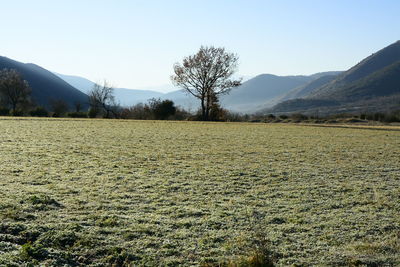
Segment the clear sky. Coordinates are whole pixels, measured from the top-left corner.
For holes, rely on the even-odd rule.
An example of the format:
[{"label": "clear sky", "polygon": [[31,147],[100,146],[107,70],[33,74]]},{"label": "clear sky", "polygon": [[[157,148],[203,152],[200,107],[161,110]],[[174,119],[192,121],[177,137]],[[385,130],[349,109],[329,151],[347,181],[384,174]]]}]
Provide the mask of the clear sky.
[{"label": "clear sky", "polygon": [[65,74],[81,76],[96,81],[106,79],[116,87],[139,88],[168,84],[173,64],[188,55],[195,53],[201,45],[222,46],[240,56],[239,74],[247,76],[253,76],[264,73],[284,75],[310,74],[323,71],[347,69],[372,53],[400,39],[400,0],[273,0],[59,0],[0,0],[1,15],[0,20],[0,55],[24,62],[35,63],[49,70]]}]

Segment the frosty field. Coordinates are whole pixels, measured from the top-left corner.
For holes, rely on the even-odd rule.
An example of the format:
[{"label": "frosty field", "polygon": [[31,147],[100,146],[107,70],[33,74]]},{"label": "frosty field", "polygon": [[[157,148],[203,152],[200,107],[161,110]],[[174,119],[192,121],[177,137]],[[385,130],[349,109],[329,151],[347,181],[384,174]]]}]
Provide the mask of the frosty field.
[{"label": "frosty field", "polygon": [[246,264],[258,257],[269,257],[277,266],[298,265],[381,265],[400,266],[400,128],[342,128],[303,126],[291,124],[173,122],[147,121],[47,119],[22,119],[0,118],[0,265],[19,266],[24,264],[56,266],[98,265],[131,266],[188,265]]}]

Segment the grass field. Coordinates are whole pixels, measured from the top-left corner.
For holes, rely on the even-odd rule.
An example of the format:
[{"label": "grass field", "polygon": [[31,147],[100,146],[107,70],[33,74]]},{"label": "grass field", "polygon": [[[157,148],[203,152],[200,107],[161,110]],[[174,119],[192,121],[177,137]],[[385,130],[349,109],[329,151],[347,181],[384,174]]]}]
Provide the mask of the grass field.
[{"label": "grass field", "polygon": [[400,260],[400,129],[395,127],[386,130],[319,127],[277,124],[169,122],[106,120],[8,119],[4,118],[0,120],[0,265],[40,264],[49,266],[104,265],[125,266],[131,265],[204,265],[249,263],[270,257],[277,265],[340,265],[399,266]]}]

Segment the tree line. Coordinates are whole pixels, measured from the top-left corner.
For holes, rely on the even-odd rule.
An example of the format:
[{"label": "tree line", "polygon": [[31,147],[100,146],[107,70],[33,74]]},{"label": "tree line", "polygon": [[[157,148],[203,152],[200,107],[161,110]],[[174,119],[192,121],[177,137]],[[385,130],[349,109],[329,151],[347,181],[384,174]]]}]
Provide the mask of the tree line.
[{"label": "tree line", "polygon": [[[177,63],[173,66],[174,74],[170,77],[173,83],[198,99],[200,108],[197,114],[191,114],[183,109],[175,106],[171,100],[150,99],[147,103],[142,103],[126,108],[120,106],[117,102],[113,93],[114,89],[106,81],[102,84],[95,84],[88,94],[88,103],[75,103],[73,112],[66,102],[61,99],[53,99],[49,101],[50,112],[44,107],[38,107],[32,100],[30,86],[17,71],[5,69],[0,71],[0,115],[15,115],[50,116],[60,117],[64,116],[77,117],[89,117],[147,119],[177,119],[210,120],[226,120],[231,115],[219,105],[219,96],[228,93],[232,88],[241,85],[241,80],[232,78],[237,69],[238,63],[238,55],[227,52],[224,48],[206,47],[202,46],[196,54],[184,58],[182,63]],[[82,111],[82,106],[90,106],[88,111]]]},{"label": "tree line", "polygon": [[[11,69],[0,70],[0,116],[10,116],[64,117],[85,118],[114,118],[125,119],[156,120],[165,120],[169,119],[174,120],[198,120],[202,117],[197,114],[192,114],[182,108],[176,106],[172,100],[150,99],[145,103],[140,103],[127,107],[123,107],[117,103],[114,94],[114,88],[105,81],[103,84],[95,84],[92,89],[88,92],[88,99],[86,103],[77,102],[71,107],[62,99],[50,99],[48,107],[37,106],[31,96],[32,91],[28,83],[17,70]],[[216,119],[221,119],[220,115],[225,114],[223,109],[215,105],[211,109],[210,118]],[[89,109],[83,110],[84,106],[89,106]]]},{"label": "tree line", "polygon": [[[194,114],[186,111],[182,108],[176,106],[172,100],[151,99],[146,103],[141,103],[128,107],[122,107],[114,97],[114,88],[105,81],[101,84],[96,83],[88,93],[87,103],[74,102],[73,110],[63,99],[51,99],[48,106],[50,113],[45,107],[37,106],[31,98],[31,90],[27,81],[15,70],[6,69],[0,70],[0,115],[9,115],[20,116],[24,115],[41,116],[92,118],[144,119],[164,120],[168,119],[177,120],[229,121],[279,122],[292,121],[304,121],[317,119],[300,114],[283,115],[276,117],[272,114],[267,116],[253,115],[241,115],[230,112],[219,105],[219,97],[224,94],[228,94],[231,89],[241,85],[241,79],[235,79],[234,75],[238,67],[238,55],[228,52],[224,48],[206,47],[202,46],[196,54],[185,57],[182,62],[174,64],[171,79],[174,84],[199,100],[199,110]],[[386,114],[382,113],[368,114],[360,114],[359,119],[387,122],[399,121],[398,111]]]}]

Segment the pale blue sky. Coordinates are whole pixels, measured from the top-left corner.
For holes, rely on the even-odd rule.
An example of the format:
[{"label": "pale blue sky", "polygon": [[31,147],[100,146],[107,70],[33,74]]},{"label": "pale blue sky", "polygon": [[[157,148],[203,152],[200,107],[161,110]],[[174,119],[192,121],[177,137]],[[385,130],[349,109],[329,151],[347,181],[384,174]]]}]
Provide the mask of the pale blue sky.
[{"label": "pale blue sky", "polygon": [[196,52],[201,45],[223,46],[240,56],[239,74],[252,76],[264,73],[283,75],[311,74],[316,72],[347,69],[372,53],[400,39],[400,0],[274,0],[116,0],[12,0],[0,0],[1,7],[0,26],[0,55],[24,62],[32,62],[59,73],[82,76],[95,81],[106,79],[116,86],[130,88],[141,88],[169,83],[173,63],[180,61],[183,57]]}]

